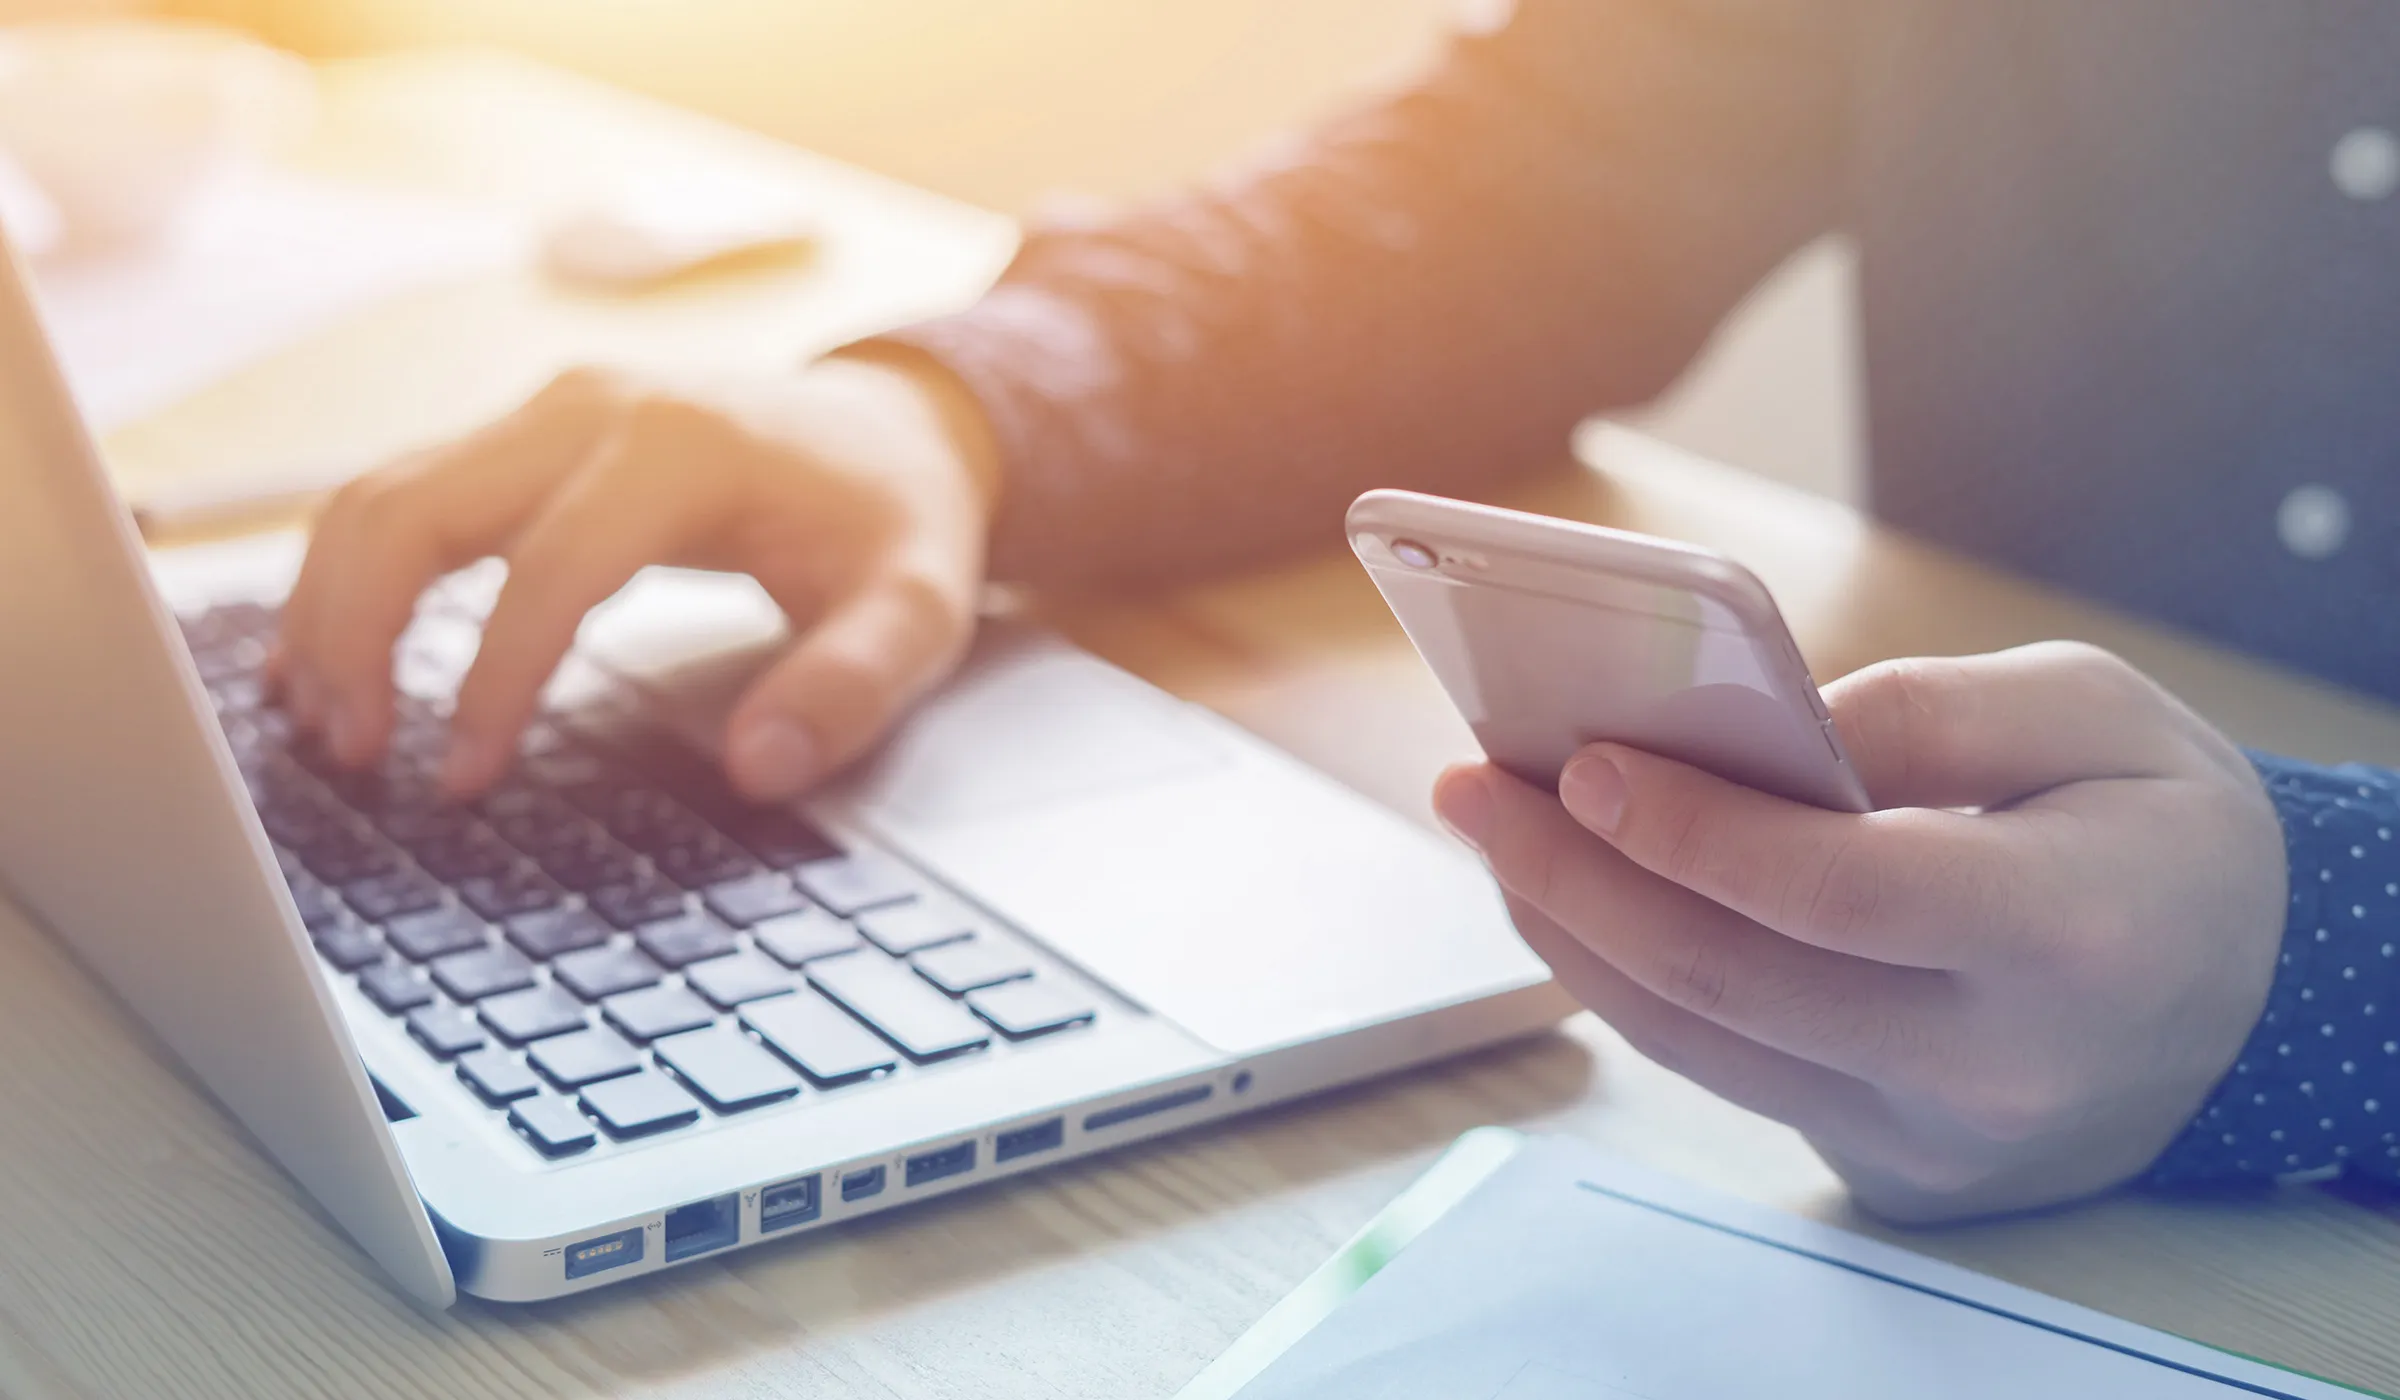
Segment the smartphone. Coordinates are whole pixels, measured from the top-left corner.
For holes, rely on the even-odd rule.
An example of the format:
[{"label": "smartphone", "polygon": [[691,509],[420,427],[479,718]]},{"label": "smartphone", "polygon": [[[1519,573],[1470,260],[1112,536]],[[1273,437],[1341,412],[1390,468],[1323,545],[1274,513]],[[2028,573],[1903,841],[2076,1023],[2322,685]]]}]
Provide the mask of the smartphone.
[{"label": "smartphone", "polygon": [[1674,541],[1410,492],[1379,489],[1357,498],[1346,516],[1351,545],[1398,620],[1496,765],[1551,791],[1567,758],[1592,741],[1613,741],[1669,757],[1761,791],[1833,810],[1865,812],[1873,807],[1772,597],[1755,576],[1724,556]]}]

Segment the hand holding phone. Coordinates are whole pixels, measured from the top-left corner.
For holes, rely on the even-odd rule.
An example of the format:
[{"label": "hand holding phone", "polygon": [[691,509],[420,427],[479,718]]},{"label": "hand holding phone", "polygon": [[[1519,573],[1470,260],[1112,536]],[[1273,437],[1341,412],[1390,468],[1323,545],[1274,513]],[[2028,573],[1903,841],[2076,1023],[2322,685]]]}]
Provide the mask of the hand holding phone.
[{"label": "hand holding phone", "polygon": [[[2284,926],[2284,835],[2256,771],[2233,744],[2118,657],[2060,641],[1981,656],[1888,662],[1841,679],[1821,705],[1762,588],[1738,567],[1681,545],[1422,497],[1377,492],[1352,510],[1353,544],[1498,766],[1459,765],[1436,786],[1435,809],[1489,867],[1528,946],[1633,1048],[1732,1101],[1798,1128],[1873,1212],[1926,1221],[2047,1204],[2104,1188],[2144,1172],[2189,1126],[2258,1023]],[[2237,1170],[2315,1163],[2279,1147]],[[1830,707],[1853,742],[1845,754],[1823,718]]]}]

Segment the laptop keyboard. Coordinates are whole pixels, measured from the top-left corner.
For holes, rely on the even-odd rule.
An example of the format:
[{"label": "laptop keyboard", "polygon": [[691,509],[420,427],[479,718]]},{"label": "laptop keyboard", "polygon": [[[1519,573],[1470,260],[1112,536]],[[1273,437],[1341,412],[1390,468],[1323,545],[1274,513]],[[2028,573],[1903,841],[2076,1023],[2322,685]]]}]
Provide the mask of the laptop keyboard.
[{"label": "laptop keyboard", "polygon": [[1083,986],[886,853],[846,847],[786,809],[742,802],[709,759],[622,704],[551,713],[527,732],[513,772],[476,801],[448,801],[434,781],[447,730],[439,700],[404,694],[389,754],[375,769],[343,771],[268,701],[260,673],[277,621],[270,608],[238,603],[183,620],[186,638],[321,961],[454,1071],[463,1088],[545,1155],[560,1157],[881,1082],[922,1067],[1092,1025],[1096,1001]]}]

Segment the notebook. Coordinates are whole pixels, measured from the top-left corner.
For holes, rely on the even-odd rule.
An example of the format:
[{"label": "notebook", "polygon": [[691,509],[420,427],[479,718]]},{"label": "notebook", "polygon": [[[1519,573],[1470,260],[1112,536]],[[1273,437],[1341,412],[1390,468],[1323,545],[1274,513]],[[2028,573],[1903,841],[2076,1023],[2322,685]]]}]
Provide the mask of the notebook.
[{"label": "notebook", "polygon": [[2094,1395],[2130,1400],[2222,1400],[2243,1395],[2308,1400],[2363,1394],[2107,1316],[1833,1227],[1735,1199],[1621,1161],[1572,1140],[1482,1128],[1462,1139],[1427,1174],[1182,1393],[1180,1400],[1693,1400],[1762,1396],[1801,1400],[2016,1400],[2029,1395]]}]

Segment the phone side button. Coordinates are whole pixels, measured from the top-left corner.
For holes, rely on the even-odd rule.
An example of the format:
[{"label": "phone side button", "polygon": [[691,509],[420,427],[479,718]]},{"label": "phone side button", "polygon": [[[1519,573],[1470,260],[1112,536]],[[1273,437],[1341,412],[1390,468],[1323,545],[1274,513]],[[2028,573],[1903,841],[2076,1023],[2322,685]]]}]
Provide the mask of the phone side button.
[{"label": "phone side button", "polygon": [[1833,722],[1829,717],[1821,722],[1820,729],[1828,745],[1829,752],[1838,765],[1846,762]]}]

